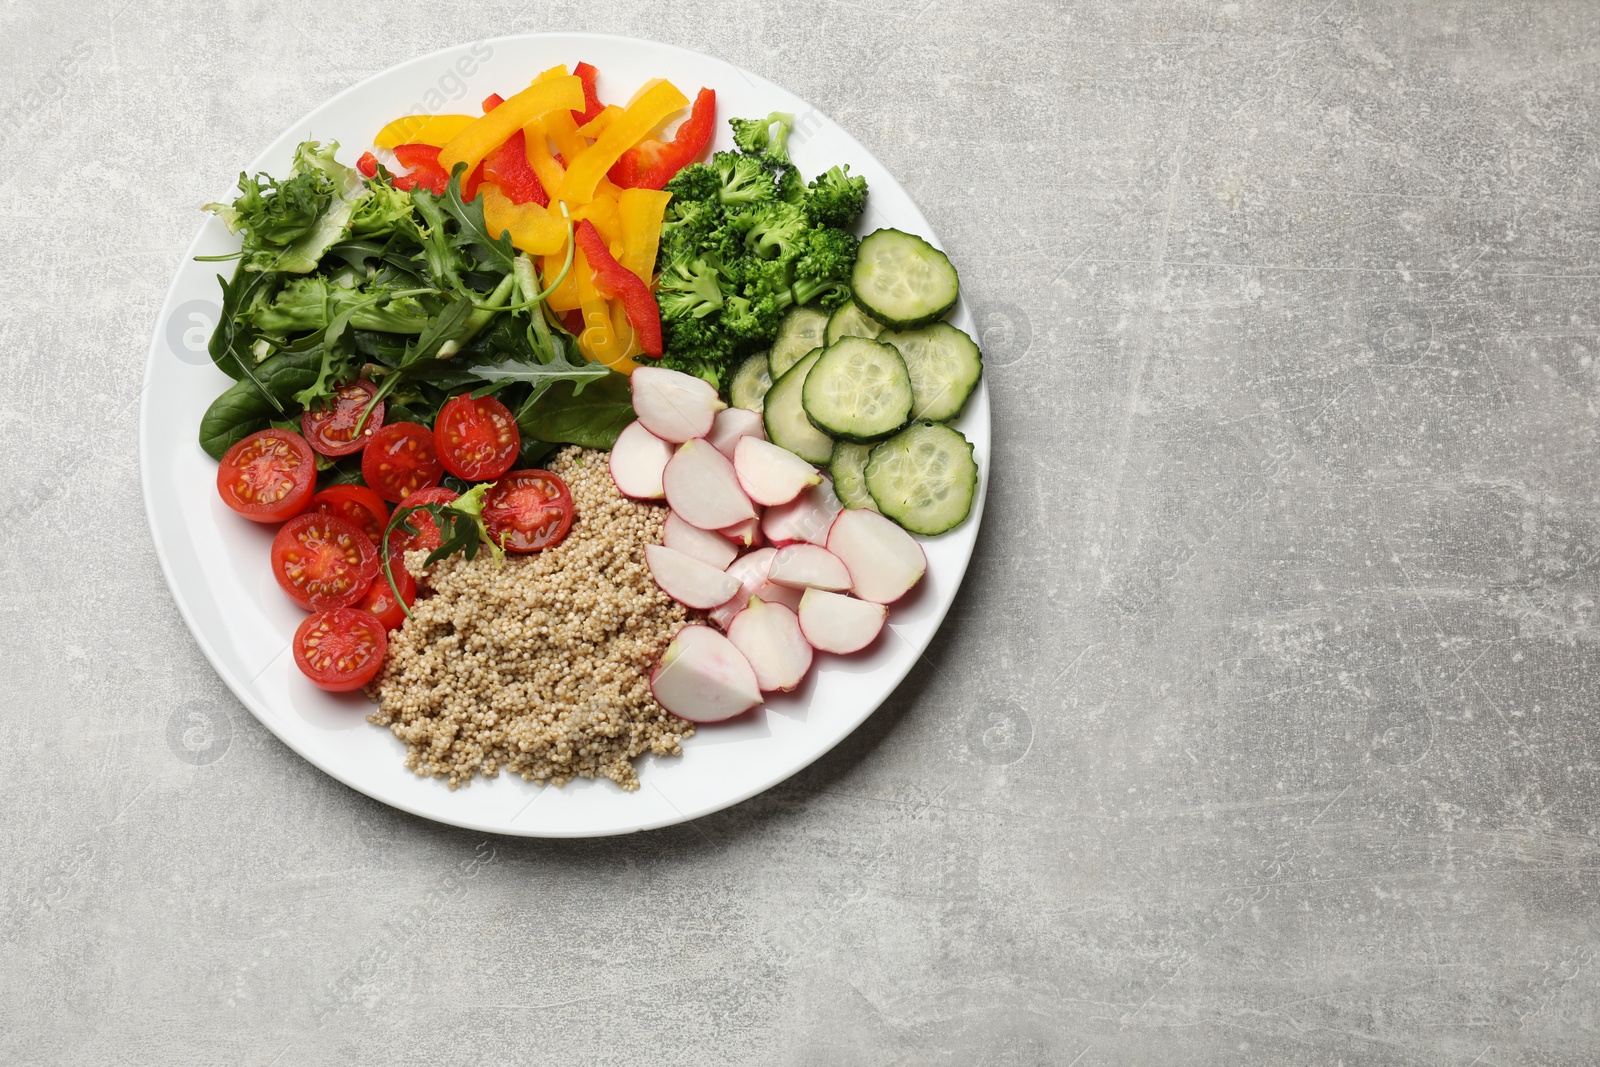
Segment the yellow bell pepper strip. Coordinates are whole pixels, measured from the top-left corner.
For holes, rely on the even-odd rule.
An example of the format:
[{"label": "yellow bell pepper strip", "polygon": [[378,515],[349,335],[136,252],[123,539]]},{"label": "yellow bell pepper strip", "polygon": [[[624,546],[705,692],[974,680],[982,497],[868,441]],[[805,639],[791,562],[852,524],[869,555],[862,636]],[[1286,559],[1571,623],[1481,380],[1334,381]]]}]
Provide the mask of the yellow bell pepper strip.
[{"label": "yellow bell pepper strip", "polygon": [[543,123],[535,121],[524,127],[525,153],[529,164],[539,179],[543,188],[548,192],[559,188],[566,170],[554,157],[550,150],[547,132]]},{"label": "yellow bell pepper strip", "polygon": [[[580,349],[590,360],[610,366],[621,359],[623,349],[612,328],[609,306],[594,284],[593,273],[584,256],[583,270],[576,271],[582,318],[584,328],[578,339]],[[583,245],[579,244],[579,255],[583,256]]]},{"label": "yellow bell pepper strip", "polygon": [[577,129],[578,135],[596,141],[612,123],[623,114],[623,109],[615,105],[606,105],[597,116]]},{"label": "yellow bell pepper strip", "polygon": [[451,173],[458,164],[466,163],[469,174],[486,155],[531,121],[554,112],[564,112],[583,107],[583,85],[578,78],[570,76],[534,83],[473,122],[440,149],[439,160],[446,173]]},{"label": "yellow bell pepper strip", "polygon": [[622,373],[630,373],[637,365],[634,361],[635,357],[644,354],[642,346],[639,341],[639,336],[628,321],[625,307],[621,301],[611,301],[611,307],[613,331],[618,338],[622,349],[622,359],[631,365]]},{"label": "yellow bell pepper strip", "polygon": [[563,199],[569,203],[583,203],[591,198],[598,183],[625,152],[676,112],[689,105],[688,99],[668,81],[659,81],[641,93],[607,129],[593,145],[574,159],[567,159],[567,171],[559,193],[552,193],[552,199]]},{"label": "yellow bell pepper strip", "polygon": [[555,256],[564,253],[567,239],[567,226],[559,216],[553,217],[542,207],[532,202],[520,204],[512,201],[497,185],[485,182],[479,191],[482,198],[485,223],[491,235],[507,232],[514,247],[533,255]]},{"label": "yellow bell pepper strip", "polygon": [[666,207],[671,198],[671,193],[648,189],[623,189],[617,200],[621,225],[623,252],[618,258],[622,265],[639,277],[647,286],[652,282],[659,247],[660,231]]},{"label": "yellow bell pepper strip", "polygon": [[[576,255],[566,277],[547,296],[545,303],[553,311],[559,313],[571,312],[580,308],[581,300],[578,283],[579,276],[587,277],[590,272],[580,250]],[[564,250],[562,255],[546,255],[541,264],[541,272],[547,284],[558,275],[565,261]]]},{"label": "yellow bell pepper strip", "polygon": [[[586,204],[570,209],[570,216],[574,221],[589,220],[602,236],[608,249],[614,245],[620,248],[625,240],[617,200],[609,197],[597,196]],[[553,213],[559,216],[559,207],[553,207]]]},{"label": "yellow bell pepper strip", "polygon": [[[559,161],[565,168],[570,168],[572,161],[587,150],[589,143],[577,133],[577,123],[569,112],[557,112],[546,115],[543,124],[560,157]],[[568,203],[575,204],[582,201],[569,199]]]},{"label": "yellow bell pepper strip", "polygon": [[476,120],[474,116],[454,114],[439,115],[414,115],[402,117],[388,123],[375,137],[374,146],[385,149],[392,149],[400,144],[417,143],[441,147]]}]

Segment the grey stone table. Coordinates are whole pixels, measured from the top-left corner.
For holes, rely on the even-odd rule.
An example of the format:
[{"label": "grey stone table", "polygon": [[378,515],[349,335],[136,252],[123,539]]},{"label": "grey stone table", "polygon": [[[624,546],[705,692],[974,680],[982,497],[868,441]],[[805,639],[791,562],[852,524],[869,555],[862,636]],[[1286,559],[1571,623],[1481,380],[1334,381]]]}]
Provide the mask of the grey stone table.
[{"label": "grey stone table", "polygon": [[[0,10],[7,164],[0,176],[3,523],[0,1062],[53,1064],[640,1063],[665,1064],[1593,1064],[1600,1056],[1595,628],[1600,532],[1595,422],[1600,396],[1600,26],[1592,0],[927,3],[900,11],[840,2],[783,14],[740,3],[169,4],[65,2]],[[246,714],[209,669],[174,609],[149,543],[138,484],[134,403],[160,298],[199,215],[257,149],[310,107],[364,76],[446,42],[535,29],[588,29],[662,38],[740,62],[812,100],[881,155],[946,239],[983,328],[997,426],[989,509],[972,571],[926,665],[855,737],[805,773],[741,807],[672,830],[586,843],[489,840],[386,810],[307,766]]]}]

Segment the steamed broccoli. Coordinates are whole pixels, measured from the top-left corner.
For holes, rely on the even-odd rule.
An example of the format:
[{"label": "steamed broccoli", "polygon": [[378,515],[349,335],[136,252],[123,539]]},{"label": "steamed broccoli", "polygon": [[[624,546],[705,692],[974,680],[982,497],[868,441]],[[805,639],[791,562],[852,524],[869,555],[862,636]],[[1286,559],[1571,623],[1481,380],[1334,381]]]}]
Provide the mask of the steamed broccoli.
[{"label": "steamed broccoli", "polygon": [[718,194],[721,204],[728,206],[747,205],[775,199],[776,189],[771,175],[754,157],[731,152],[715,153],[710,162],[722,183]]},{"label": "steamed broccoli", "polygon": [[712,200],[716,198],[721,189],[722,182],[716,171],[707,163],[695,163],[682,168],[663,188],[673,194],[673,206],[684,203]]},{"label": "steamed broccoli", "polygon": [[835,166],[812,181],[807,187],[806,210],[818,225],[842,228],[852,225],[863,210],[867,193],[866,178],[858,176],[849,176],[847,165],[842,168]]},{"label": "steamed broccoli", "polygon": [[789,259],[799,252],[806,235],[812,231],[805,213],[796,207],[779,202],[766,206],[751,217],[750,225],[744,236],[744,247],[764,259]]},{"label": "steamed broccoli", "polygon": [[724,297],[716,266],[703,259],[698,259],[691,262],[676,261],[660,274],[657,289],[657,300],[664,319],[704,318],[723,306]]},{"label": "steamed broccoli", "polygon": [[779,200],[789,204],[803,205],[806,194],[806,185],[798,169],[791,164],[786,164],[778,169],[775,180]]},{"label": "steamed broccoli", "polygon": [[794,122],[794,115],[781,112],[772,112],[764,119],[730,119],[736,146],[744,152],[775,164],[788,164],[787,138]]}]

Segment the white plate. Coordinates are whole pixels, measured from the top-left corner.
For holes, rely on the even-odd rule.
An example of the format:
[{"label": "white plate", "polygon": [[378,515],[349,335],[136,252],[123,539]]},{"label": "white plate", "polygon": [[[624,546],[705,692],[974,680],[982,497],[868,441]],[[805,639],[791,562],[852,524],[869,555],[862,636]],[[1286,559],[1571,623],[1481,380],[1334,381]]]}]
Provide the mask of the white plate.
[{"label": "white plate", "polygon": [[[219,675],[258,719],[304,758],[346,784],[384,803],[439,822],[502,834],[549,837],[602,836],[676,824],[737,803],[787,778],[825,753],[870,715],[917,663],[957,591],[975,543],[987,479],[990,432],[988,395],[981,384],[959,426],[975,446],[981,479],[972,517],[956,530],[926,542],[930,568],[920,590],[891,610],[889,631],[869,654],[846,658],[820,654],[810,680],[797,693],[780,695],[734,723],[699,728],[681,756],[640,760],[641,790],[627,794],[608,781],[577,780],[558,790],[505,775],[452,792],[442,782],[416,777],[402,766],[403,746],[386,729],[367,724],[368,702],[321,693],[300,675],[287,648],[303,615],[278,589],[267,566],[273,530],[236,517],[215,491],[216,464],[197,445],[198,422],[209,403],[230,383],[206,356],[205,341],[219,313],[216,274],[231,272],[231,264],[195,263],[193,256],[237,251],[238,243],[214,217],[203,224],[171,284],[151,346],[140,414],[141,478],[156,550],[181,614]],[[297,122],[248,165],[249,172],[287,173],[295,145],[308,137],[341,142],[341,160],[351,164],[385,122],[406,113],[476,111],[481,100],[495,90],[508,96],[545,68],[587,60],[600,69],[602,98],[621,102],[649,77],[667,77],[690,95],[707,85],[718,95],[717,149],[732,147],[725,118],[786,111],[798,116],[791,144],[795,161],[807,178],[841,162],[867,177],[870,191],[863,231],[890,225],[937,240],[914,203],[872,154],[815,109],[774,84],[722,61],[666,44],[598,35],[555,34],[506,37],[450,48],[404,63],[348,89]],[[951,320],[973,334],[972,318],[963,303]]]}]

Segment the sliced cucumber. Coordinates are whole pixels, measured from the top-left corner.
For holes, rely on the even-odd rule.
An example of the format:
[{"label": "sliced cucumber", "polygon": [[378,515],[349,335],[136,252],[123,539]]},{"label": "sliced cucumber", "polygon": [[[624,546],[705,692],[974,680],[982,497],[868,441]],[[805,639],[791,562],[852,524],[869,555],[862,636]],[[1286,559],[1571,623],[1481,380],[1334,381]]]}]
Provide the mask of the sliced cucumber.
[{"label": "sliced cucumber", "polygon": [[755,353],[745,359],[735,371],[729,383],[729,395],[733,406],[759,412],[763,410],[764,399],[773,382],[773,376],[769,367],[769,354],[764,351]]},{"label": "sliced cucumber", "polygon": [[969,515],[976,488],[977,472],[972,446],[962,434],[941,423],[917,422],[872,449],[865,471],[865,484],[882,513],[914,534],[931,535],[941,534],[961,523]]},{"label": "sliced cucumber", "polygon": [[825,338],[827,344],[831,344],[846,336],[855,336],[875,338],[884,330],[884,326],[866,314],[853,301],[835,310],[828,319]]},{"label": "sliced cucumber", "polygon": [[825,344],[826,329],[829,319],[828,314],[820,309],[808,307],[797,307],[790,310],[781,322],[769,356],[771,372],[774,377],[779,377],[812,350]]},{"label": "sliced cucumber", "polygon": [[817,428],[835,438],[864,442],[885,438],[906,424],[913,402],[911,381],[904,361],[895,347],[862,337],[846,337],[825,348],[807,376],[802,393],[804,412]]},{"label": "sliced cucumber", "polygon": [[867,489],[864,478],[864,470],[873,445],[841,441],[835,443],[829,466],[835,493],[846,508],[863,508],[877,512],[878,508]]},{"label": "sliced cucumber", "polygon": [[764,426],[768,440],[814,464],[825,464],[831,459],[833,440],[809,421],[802,404],[802,390],[809,373],[825,350],[818,348],[803,358],[774,382],[765,397]]},{"label": "sliced cucumber", "polygon": [[863,238],[852,274],[852,286],[855,302],[874,318],[895,329],[912,329],[936,321],[956,303],[959,293],[958,275],[947,257],[923,238],[894,229],[880,229]]},{"label": "sliced cucumber", "polygon": [[982,360],[979,348],[969,335],[947,323],[937,322],[911,331],[887,331],[877,339],[894,345],[905,360],[912,384],[914,400],[911,416],[913,420],[943,421],[957,416],[975,388],[982,373]]}]

